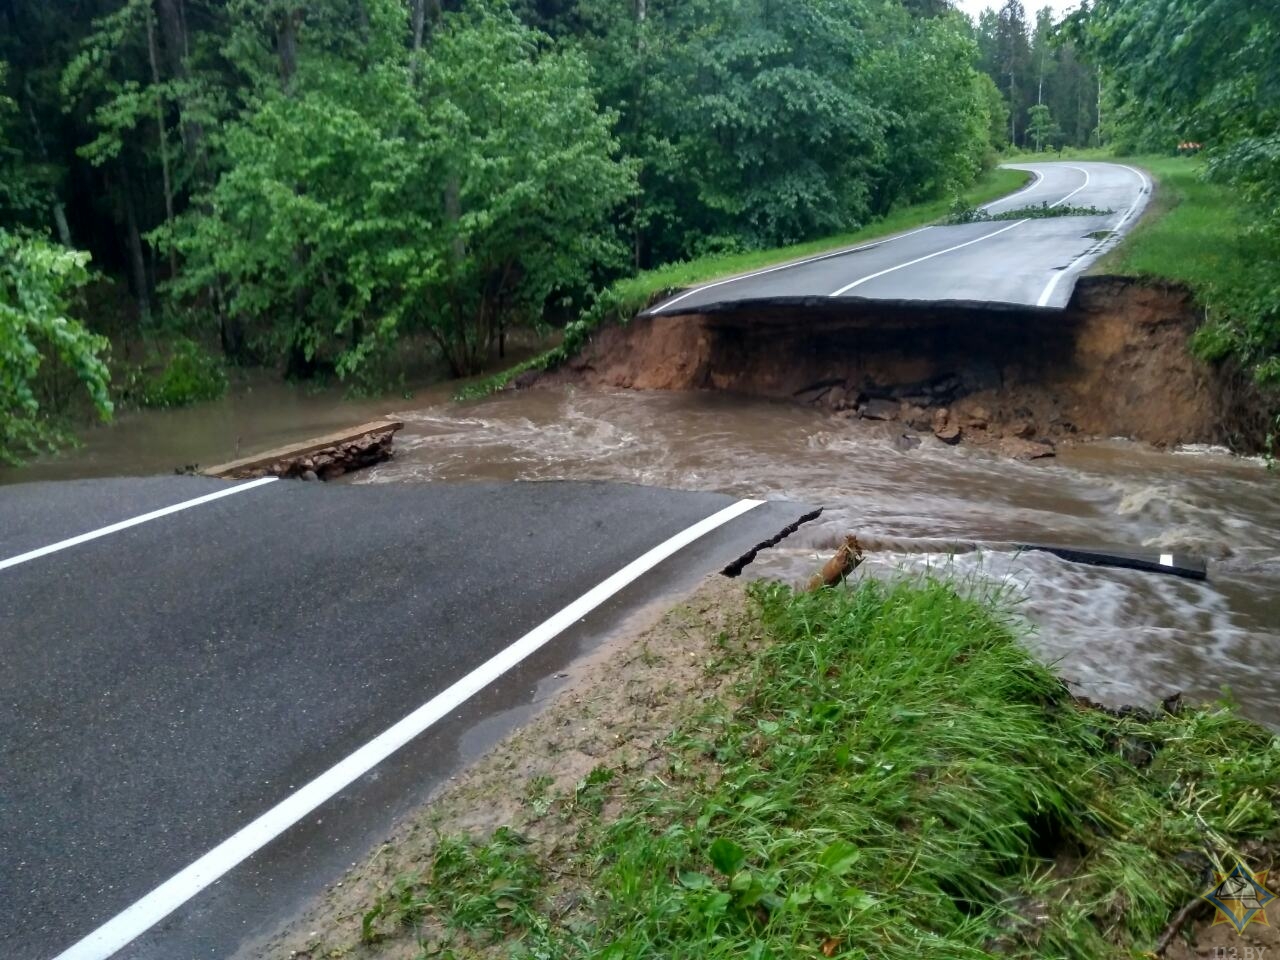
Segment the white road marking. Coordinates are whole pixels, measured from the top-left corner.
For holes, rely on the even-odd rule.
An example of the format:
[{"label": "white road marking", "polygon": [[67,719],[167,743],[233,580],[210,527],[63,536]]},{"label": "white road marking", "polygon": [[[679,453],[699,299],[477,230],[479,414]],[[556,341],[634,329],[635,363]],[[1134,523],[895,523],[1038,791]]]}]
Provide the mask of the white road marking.
[{"label": "white road marking", "polygon": [[[1111,236],[1100,240],[1078,256],[1063,268],[1055,272],[1037,300],[1037,307],[1046,306],[1060,280],[1079,262],[1097,253],[1110,241]],[[1117,164],[1139,177],[1140,188],[1137,196],[1122,218],[1110,232],[1112,236],[1116,236],[1137,209],[1147,194],[1148,188],[1147,178],[1141,171],[1123,164]]]},{"label": "white road marking", "polygon": [[851,254],[920,233],[933,227],[929,225],[902,234],[888,237],[856,247],[843,249],[805,259],[783,264],[708,284],[690,290],[662,304],[650,312],[658,314],[694,295],[732,283]]},{"label": "white road marking", "polygon": [[1045,180],[1044,175],[1037,170],[1028,168],[1024,166],[1006,166],[1005,169],[1017,170],[1030,173],[1034,176],[1032,181],[1013,193],[981,205],[979,209],[987,209],[1022,196],[1035,190]]},{"label": "white road marking", "polygon": [[[862,251],[877,246],[914,235],[931,228],[934,223],[905,233],[891,236],[852,248],[847,248],[800,260],[786,263],[693,288],[661,304],[649,312],[656,315],[697,294],[729,284]],[[1037,170],[1029,169],[1034,180],[1014,193],[982,205],[984,209],[1034,190],[1044,179],[1044,175]],[[1012,167],[1009,169],[1025,169],[1020,167]]]},{"label": "white road marking", "polygon": [[[830,298],[836,298],[865,283],[896,271],[969,246],[1011,230],[1026,223],[1029,219],[1023,219],[1003,228],[977,238],[885,269],[861,278],[829,294]],[[1056,207],[1064,203],[1089,185],[1090,175],[1086,169],[1069,165],[1069,168],[1084,174],[1085,180],[1080,186],[1049,206]]]},{"label": "white road marking", "polygon": [[1052,294],[1061,278],[1068,273],[1071,263],[1068,266],[1060,269],[1055,272],[1037,300],[1036,306],[1041,307],[1046,306]]},{"label": "white road marking", "polygon": [[1017,227],[1028,221],[1020,220],[1010,225],[977,238],[885,269],[863,277],[833,292],[829,296],[833,298],[839,297],[862,284],[896,271],[963,248],[1001,234]]},{"label": "white road marking", "polygon": [[1088,186],[1091,178],[1089,172],[1083,168],[1072,166],[1068,167],[1084,174],[1085,180],[1083,184],[1059,200],[1049,206],[1053,207],[1060,206],[1072,197]]},{"label": "white road marking", "polygon": [[0,561],[0,570],[15,566],[157,519],[227,497],[239,494],[275,481],[277,477],[266,477],[257,480],[229,487],[211,494],[176,504],[64,540]]},{"label": "white road marking", "polygon": [[1161,554],[1159,559],[1160,565],[1171,567],[1174,565],[1174,559],[1172,554]]},{"label": "white road marking", "polygon": [[169,914],[444,717],[661,562],[712,531],[764,503],[757,500],[741,500],[682,531],[637,558],[432,699],[307,784],[59,955],[53,960],[106,960]]}]

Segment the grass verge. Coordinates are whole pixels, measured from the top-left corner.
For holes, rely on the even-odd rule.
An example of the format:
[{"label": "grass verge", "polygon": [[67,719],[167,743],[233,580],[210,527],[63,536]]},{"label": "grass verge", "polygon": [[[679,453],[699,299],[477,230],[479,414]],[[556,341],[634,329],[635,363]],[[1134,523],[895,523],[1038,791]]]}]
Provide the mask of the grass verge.
[{"label": "grass verge", "polygon": [[901,208],[859,230],[792,246],[714,255],[690,261],[671,264],[618,281],[600,295],[596,305],[581,318],[567,325],[563,344],[500,373],[467,386],[456,395],[459,400],[477,399],[502,388],[524,372],[552,368],[579,349],[588,334],[601,323],[616,320],[625,322],[663,294],[718,279],[851,246],[946,218],[958,207],[976,207],[1016,191],[1031,178],[1026,172],[999,168],[984,172],[975,184],[957,198],[923,203]]},{"label": "grass verge", "polygon": [[[1061,159],[1117,160],[1141,167],[1153,176],[1157,185],[1153,200],[1140,222],[1117,247],[1093,266],[1091,272],[1183,283],[1193,291],[1206,317],[1191,343],[1194,353],[1212,363],[1233,357],[1263,385],[1280,386],[1280,240],[1280,232],[1232,185],[1205,179],[1206,164],[1201,158],[1152,155],[1117,156],[1105,150],[1065,151]],[[1008,158],[1013,162],[1035,160],[1036,154]],[[1040,159],[1057,159],[1055,154],[1041,154]]]},{"label": "grass verge", "polygon": [[1254,857],[1280,840],[1280,741],[1219,707],[1167,714],[1107,713],[1078,702],[1026,650],[1004,599],[932,579],[887,585],[868,579],[852,587],[799,595],[779,585],[754,587],[748,616],[716,636],[708,684],[727,693],[684,719],[646,764],[618,769],[599,765],[567,790],[551,795],[547,776],[529,780],[523,818],[482,837],[446,833],[416,868],[392,882],[363,915],[361,952],[403,955],[406,937],[431,956],[536,958],[781,957],[921,958],[1127,956],[1150,950],[1172,914],[1203,887],[1203,873],[1245,851]]},{"label": "grass verge", "polygon": [[1274,297],[1280,289],[1276,264],[1280,262],[1280,234],[1262,228],[1258,215],[1235,187],[1203,179],[1204,164],[1193,158],[1138,157],[1133,160],[1152,173],[1159,185],[1152,209],[1126,240],[1094,269],[1111,273],[1178,281],[1190,286],[1207,315],[1193,342],[1193,348],[1204,359],[1217,362],[1235,354],[1264,383],[1280,383],[1280,357],[1275,353],[1280,340],[1280,315]]}]

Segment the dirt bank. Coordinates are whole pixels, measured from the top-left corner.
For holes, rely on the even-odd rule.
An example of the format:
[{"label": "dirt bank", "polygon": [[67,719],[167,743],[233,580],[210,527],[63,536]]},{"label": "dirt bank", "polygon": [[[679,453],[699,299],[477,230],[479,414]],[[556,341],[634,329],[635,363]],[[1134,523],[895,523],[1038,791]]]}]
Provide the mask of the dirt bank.
[{"label": "dirt bank", "polygon": [[1189,290],[1175,285],[1151,285],[1124,278],[1092,277],[1081,280],[1066,311],[981,306],[847,301],[741,307],[696,314],[647,317],[599,331],[581,354],[546,378],[555,381],[655,390],[712,389],[823,405],[846,416],[902,422],[906,432],[932,432],[945,441],[997,446],[1013,456],[1047,456],[1059,440],[1123,436],[1159,444],[1221,443],[1256,451],[1264,441],[1266,423],[1256,398],[1237,378],[1193,359],[1186,345],[1200,318]]},{"label": "dirt bank", "polygon": [[656,606],[638,612],[592,655],[577,662],[545,711],[514,733],[400,825],[388,841],[326,891],[295,923],[263,942],[249,944],[237,955],[245,960],[325,960],[329,958],[407,960],[422,956],[417,937],[427,931],[406,927],[373,943],[362,942],[362,918],[399,876],[423,869],[440,837],[463,831],[483,835],[504,824],[518,824],[525,835],[553,845],[570,839],[576,824],[552,810],[554,798],[577,795],[591,771],[602,767],[618,771],[659,770],[665,754],[661,744],[683,717],[726,695],[730,678],[715,668],[730,641],[753,645],[759,638],[750,627],[742,581],[716,576],[708,578],[690,598],[668,611]]}]

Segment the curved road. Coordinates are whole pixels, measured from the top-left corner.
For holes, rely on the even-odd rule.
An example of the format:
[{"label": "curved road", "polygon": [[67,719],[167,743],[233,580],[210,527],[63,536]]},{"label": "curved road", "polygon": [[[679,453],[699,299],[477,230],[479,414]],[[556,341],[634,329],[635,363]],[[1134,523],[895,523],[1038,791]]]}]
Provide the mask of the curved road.
[{"label": "curved road", "polygon": [[985,206],[993,214],[1035,205],[1093,207],[1109,212],[1103,215],[1069,216],[922,227],[855,247],[707,284],[679,294],[653,308],[649,313],[691,313],[712,307],[752,303],[842,298],[1012,304],[1032,307],[1065,308],[1077,277],[1127,232],[1138,219],[1151,193],[1151,180],[1144,172],[1124,164],[1068,161],[1011,165],[1034,174],[1035,179],[1020,191]]}]

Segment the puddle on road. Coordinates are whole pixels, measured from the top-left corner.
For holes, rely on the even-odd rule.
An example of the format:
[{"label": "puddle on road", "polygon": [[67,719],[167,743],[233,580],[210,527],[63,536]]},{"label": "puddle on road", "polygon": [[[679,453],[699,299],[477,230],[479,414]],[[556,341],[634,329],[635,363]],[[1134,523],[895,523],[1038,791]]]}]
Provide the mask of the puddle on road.
[{"label": "puddle on road", "polygon": [[[1272,672],[1280,652],[1280,480],[1259,463],[1208,450],[1166,453],[1120,440],[1064,450],[1056,460],[1021,463],[931,441],[912,451],[899,448],[891,425],[851,423],[809,408],[709,393],[596,392],[562,388],[508,394],[464,406],[443,405],[407,412],[395,459],[368,472],[355,482],[590,479],[639,483],[824,504],[825,514],[755,561],[755,573],[801,579],[850,531],[874,548],[875,569],[949,567],[957,574],[1008,583],[1023,597],[1017,609],[1037,626],[1034,648],[1095,696],[1113,703],[1153,701],[1178,688],[1195,697],[1216,698],[1227,685],[1249,716],[1275,725],[1280,697]],[[1208,583],[1072,564],[1045,553],[1016,553],[1006,545],[1016,541],[1148,547],[1197,553],[1213,559]]]}]

